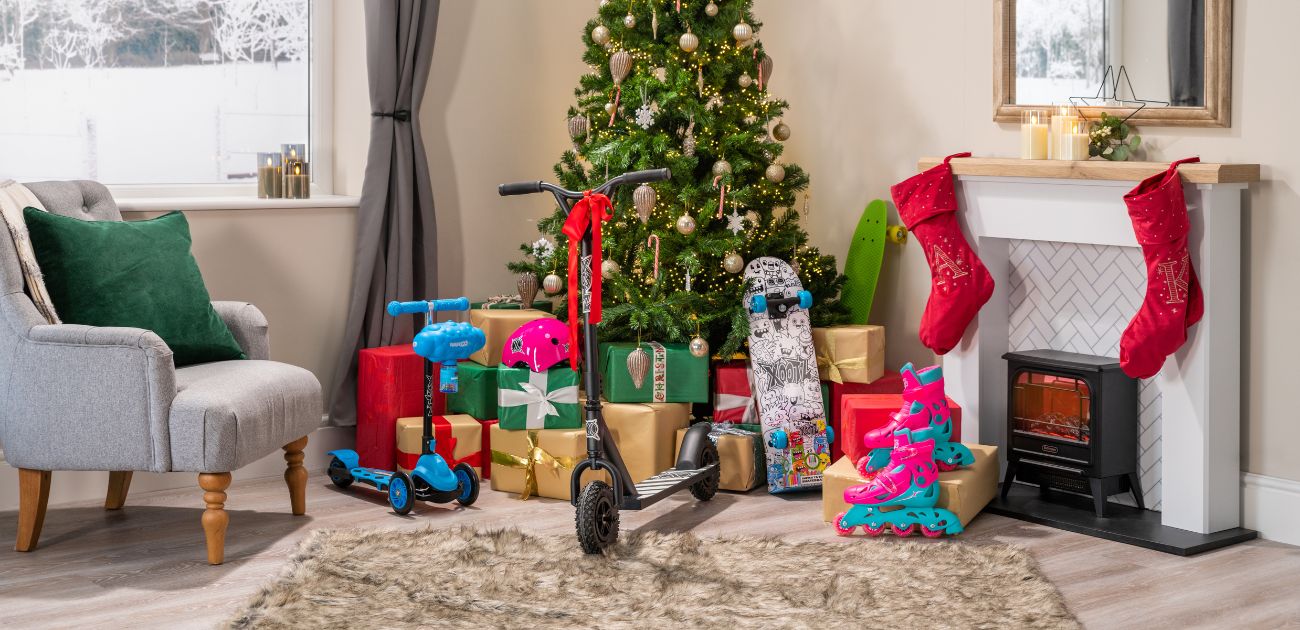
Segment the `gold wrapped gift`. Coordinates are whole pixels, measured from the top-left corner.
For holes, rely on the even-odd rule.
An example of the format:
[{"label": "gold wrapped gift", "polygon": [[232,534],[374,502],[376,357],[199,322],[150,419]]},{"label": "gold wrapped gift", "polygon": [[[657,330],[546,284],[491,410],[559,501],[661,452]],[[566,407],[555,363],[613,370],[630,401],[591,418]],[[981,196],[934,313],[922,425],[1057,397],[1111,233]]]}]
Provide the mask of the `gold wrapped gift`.
[{"label": "gold wrapped gift", "polygon": [[[970,466],[939,474],[940,496],[936,507],[947,509],[955,513],[964,527],[994,498],[998,490],[998,466],[997,447],[977,444],[966,444],[974,456],[975,462]],[[833,463],[825,472],[822,485],[823,499],[823,519],[830,524],[839,513],[847,511],[851,507],[843,498],[843,493],[848,487],[866,483],[858,474],[853,462],[845,457]]]},{"label": "gold wrapped gift", "polygon": [[[490,428],[491,472],[490,484],[493,490],[516,493],[524,500],[533,495],[568,501],[571,497],[570,481],[574,467],[587,456],[585,431],[581,429],[549,429],[514,431],[504,430],[494,423]],[[582,484],[599,479],[610,480],[604,472],[588,471],[583,474]]]},{"label": "gold wrapped gift", "polygon": [[[675,434],[680,429],[686,428],[689,424],[691,403],[615,403],[603,402],[604,417],[633,481],[637,483],[669,468],[675,464],[676,445]],[[579,401],[580,410],[584,410],[586,398],[582,396]]]},{"label": "gold wrapped gift", "polygon": [[841,383],[871,383],[884,375],[885,340],[884,327],[876,325],[847,325],[822,328],[812,328],[812,334],[820,380]]},{"label": "gold wrapped gift", "polygon": [[[482,453],[482,424],[469,415],[448,415],[444,416],[433,416],[433,434],[436,439],[436,452],[444,457],[450,467],[462,462],[470,463],[481,476],[486,454]],[[422,452],[423,417],[400,418],[396,424],[397,458],[398,469],[408,473],[415,467]]]},{"label": "gold wrapped gift", "polygon": [[483,331],[486,337],[486,345],[469,357],[471,361],[486,366],[495,366],[500,363],[502,351],[508,337],[523,324],[542,318],[555,318],[555,315],[534,309],[474,309],[469,311],[469,323]]},{"label": "gold wrapped gift", "polygon": [[[720,490],[746,492],[766,482],[759,471],[765,470],[765,463],[759,466],[756,457],[761,448],[756,448],[756,441],[761,441],[761,434],[746,435],[723,432],[717,436],[716,445],[719,457]],[[678,451],[688,429],[679,429],[676,434],[676,444]]]}]

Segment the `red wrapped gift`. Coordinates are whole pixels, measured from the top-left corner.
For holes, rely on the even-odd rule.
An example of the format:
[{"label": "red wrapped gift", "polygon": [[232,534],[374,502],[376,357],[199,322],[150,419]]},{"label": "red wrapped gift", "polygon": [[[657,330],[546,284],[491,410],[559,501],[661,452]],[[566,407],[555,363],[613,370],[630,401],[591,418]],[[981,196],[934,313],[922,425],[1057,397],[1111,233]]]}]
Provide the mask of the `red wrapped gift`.
[{"label": "red wrapped gift", "polygon": [[[358,360],[358,373],[356,447],[362,465],[387,470],[395,470],[396,442],[396,422],[399,418],[424,415],[424,359],[416,355],[409,344],[360,350]],[[439,373],[436,368],[433,372],[433,414],[444,414],[444,395],[439,392]]]},{"label": "red wrapped gift", "polygon": [[481,475],[482,479],[490,479],[491,475],[491,448],[490,439],[491,427],[497,424],[498,420],[495,419],[491,420],[479,420],[481,427],[482,438],[481,439],[481,449],[483,460]]},{"label": "red wrapped gift", "polygon": [[[861,458],[869,454],[862,440],[866,433],[889,423],[892,415],[900,410],[903,404],[903,397],[899,394],[852,394],[843,396],[839,413],[841,428],[837,432],[836,442],[840,443],[845,456],[855,463]],[[954,441],[960,437],[961,417],[961,407],[949,398],[948,403],[951,409]]]},{"label": "red wrapped gift", "polygon": [[844,396],[852,394],[900,394],[903,390],[903,382],[900,374],[896,371],[889,370],[882,377],[870,383],[836,383],[832,381],[823,382],[830,388],[830,397],[829,406],[831,417],[829,421],[836,434],[836,438],[832,444],[832,461],[837,461],[844,453],[843,446],[844,442],[841,415],[841,407]]},{"label": "red wrapped gift", "polygon": [[719,364],[715,371],[713,399],[715,423],[746,424],[758,424],[759,420],[756,400],[753,396],[753,375],[747,361],[733,361]]}]

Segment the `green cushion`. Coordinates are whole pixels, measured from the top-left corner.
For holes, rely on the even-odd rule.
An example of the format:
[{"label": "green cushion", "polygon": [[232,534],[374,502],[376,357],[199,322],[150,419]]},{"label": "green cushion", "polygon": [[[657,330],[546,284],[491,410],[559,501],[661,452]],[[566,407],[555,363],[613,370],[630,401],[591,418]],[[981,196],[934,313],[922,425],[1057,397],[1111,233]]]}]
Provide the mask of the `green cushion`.
[{"label": "green cushion", "polygon": [[181,212],[173,212],[154,219],[127,222],[109,221],[86,221],[26,208],[24,214],[33,247],[55,308],[64,323],[106,327],[131,327],[154,331],[172,349],[175,366],[246,358],[226,325],[212,307],[210,297],[192,253],[188,222]]}]

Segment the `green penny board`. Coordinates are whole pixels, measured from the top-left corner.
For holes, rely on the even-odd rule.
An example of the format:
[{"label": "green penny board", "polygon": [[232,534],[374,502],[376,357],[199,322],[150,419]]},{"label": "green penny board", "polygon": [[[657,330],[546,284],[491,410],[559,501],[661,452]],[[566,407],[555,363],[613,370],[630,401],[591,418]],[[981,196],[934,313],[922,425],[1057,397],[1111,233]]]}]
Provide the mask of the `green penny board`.
[{"label": "green penny board", "polygon": [[882,265],[886,241],[888,208],[884,201],[877,199],[869,203],[861,217],[855,230],[845,263],[845,275],[849,278],[841,293],[841,301],[849,308],[851,324],[866,324],[871,311]]}]

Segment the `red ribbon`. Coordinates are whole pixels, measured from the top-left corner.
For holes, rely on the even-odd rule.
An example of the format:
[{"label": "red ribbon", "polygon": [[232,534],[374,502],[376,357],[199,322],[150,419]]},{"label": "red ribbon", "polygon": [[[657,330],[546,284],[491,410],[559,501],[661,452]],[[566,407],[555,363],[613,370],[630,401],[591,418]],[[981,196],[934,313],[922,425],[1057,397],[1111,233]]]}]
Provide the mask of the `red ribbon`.
[{"label": "red ribbon", "polygon": [[[457,459],[454,455],[458,440],[452,435],[453,425],[443,416],[433,416],[432,421],[436,443],[435,452],[443,457],[449,466],[453,467],[462,462],[469,464],[477,469],[481,467],[483,454],[482,450],[476,451],[465,457]],[[397,454],[398,466],[406,470],[414,470],[418,463],[421,452],[410,453],[400,450]],[[487,431],[488,427],[483,427],[483,432]]]},{"label": "red ribbon", "polygon": [[570,212],[562,230],[568,239],[569,264],[568,269],[568,315],[570,331],[570,361],[572,370],[577,371],[580,352],[578,325],[579,319],[579,304],[581,300],[579,281],[580,241],[588,228],[592,230],[592,256],[590,309],[586,320],[594,324],[601,322],[601,272],[602,260],[601,237],[601,224],[613,217],[611,200],[606,195],[584,191],[584,197],[575,204]]}]

